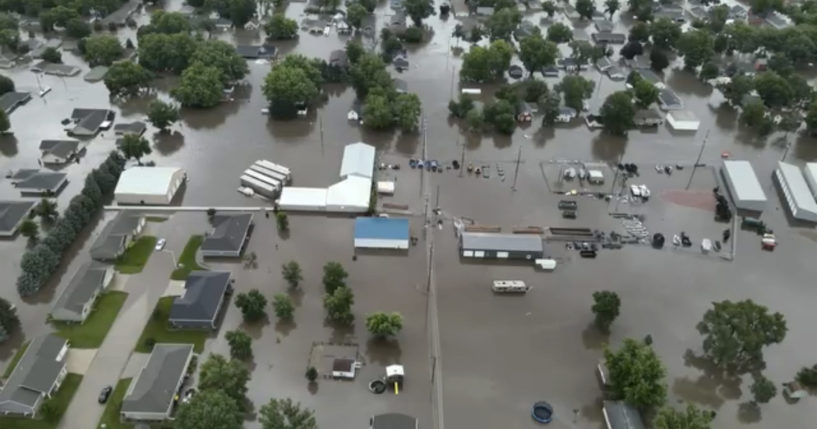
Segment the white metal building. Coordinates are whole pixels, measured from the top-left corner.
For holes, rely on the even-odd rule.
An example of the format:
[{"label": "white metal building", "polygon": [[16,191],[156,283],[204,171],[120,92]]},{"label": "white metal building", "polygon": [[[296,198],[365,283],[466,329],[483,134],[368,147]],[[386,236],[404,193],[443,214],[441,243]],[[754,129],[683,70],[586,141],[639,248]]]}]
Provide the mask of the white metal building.
[{"label": "white metal building", "polygon": [[372,179],[374,170],[375,158],[375,147],[361,142],[346,145],[344,149],[340,173],[340,177],[345,178],[351,176],[355,176],[365,178]]},{"label": "white metal building", "polygon": [[360,213],[368,211],[371,195],[372,181],[368,178],[352,175],[326,189],[326,210],[332,212],[342,212]]},{"label": "white metal building", "polygon": [[789,208],[791,215],[797,219],[813,222],[817,222],[817,203],[801,171],[794,165],[780,161],[775,172],[775,176],[783,194],[786,204]]},{"label": "white metal building", "polygon": [[804,175],[813,195],[817,198],[817,162],[810,162],[805,164],[804,171]]},{"label": "white metal building", "polygon": [[667,123],[674,129],[680,131],[697,131],[700,125],[700,121],[694,114],[694,113],[688,110],[678,110],[676,111],[671,111],[667,114],[666,119]]},{"label": "white metal building", "polygon": [[765,194],[749,161],[741,160],[727,160],[723,162],[722,173],[726,184],[732,197],[735,206],[739,209],[755,211],[761,211],[765,208],[767,200]]},{"label": "white metal building", "polygon": [[278,208],[287,211],[326,211],[327,188],[284,187],[278,201]]},{"label": "white metal building", "polygon": [[183,169],[175,167],[145,167],[137,166],[125,170],[121,175],[115,190],[115,201],[120,204],[133,204],[166,205],[170,204],[174,196],[186,178],[186,173]]}]

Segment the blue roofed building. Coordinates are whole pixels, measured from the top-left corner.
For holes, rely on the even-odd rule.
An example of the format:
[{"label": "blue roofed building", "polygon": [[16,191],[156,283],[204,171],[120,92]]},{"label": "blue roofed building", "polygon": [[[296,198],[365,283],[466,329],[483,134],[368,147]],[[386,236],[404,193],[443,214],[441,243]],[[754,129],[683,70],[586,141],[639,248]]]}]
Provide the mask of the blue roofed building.
[{"label": "blue roofed building", "polygon": [[355,221],[354,234],[354,248],[391,249],[408,249],[410,240],[409,224],[409,220],[404,218],[357,217]]}]

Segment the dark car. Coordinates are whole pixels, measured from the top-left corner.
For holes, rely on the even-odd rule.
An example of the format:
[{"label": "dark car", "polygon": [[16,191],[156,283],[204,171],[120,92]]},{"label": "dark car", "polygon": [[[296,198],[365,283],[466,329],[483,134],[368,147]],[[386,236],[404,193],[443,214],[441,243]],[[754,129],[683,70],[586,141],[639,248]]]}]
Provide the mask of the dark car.
[{"label": "dark car", "polygon": [[106,403],[110,396],[112,392],[112,387],[110,386],[105,386],[107,387],[103,388],[99,395],[98,400],[99,403],[102,404]]},{"label": "dark car", "polygon": [[558,204],[558,208],[561,210],[576,210],[577,208],[577,202],[572,200],[560,200]]}]

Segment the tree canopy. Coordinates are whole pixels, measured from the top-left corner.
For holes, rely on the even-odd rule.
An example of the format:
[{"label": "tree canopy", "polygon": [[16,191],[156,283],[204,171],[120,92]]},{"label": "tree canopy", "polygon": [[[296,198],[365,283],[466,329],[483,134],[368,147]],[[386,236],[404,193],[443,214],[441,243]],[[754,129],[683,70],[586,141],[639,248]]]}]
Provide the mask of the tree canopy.
[{"label": "tree canopy", "polygon": [[104,78],[104,83],[112,97],[133,96],[137,95],[149,87],[153,77],[152,73],[138,64],[128,61],[123,61],[112,64]]},{"label": "tree canopy", "polygon": [[377,312],[367,316],[366,323],[367,328],[372,335],[379,337],[386,337],[396,335],[402,328],[402,323],[403,319],[401,314],[396,312],[391,313]]},{"label": "tree canopy", "polygon": [[564,99],[565,105],[579,111],[583,111],[583,100],[591,97],[594,87],[594,83],[581,76],[575,75],[568,75],[563,78],[560,84],[557,85],[556,89],[564,95]]},{"label": "tree canopy", "polygon": [[666,372],[662,364],[651,347],[642,342],[631,339],[625,339],[621,347],[615,352],[609,349],[605,349],[604,354],[609,375],[609,384],[610,390],[614,397],[621,400],[642,410],[646,410],[663,405],[666,399],[667,387],[665,380]]},{"label": "tree canopy", "polygon": [[348,274],[341,264],[337,262],[327,262],[323,268],[323,284],[327,293],[333,293],[337,288],[346,286],[345,282]]},{"label": "tree canopy", "polygon": [[782,108],[791,104],[795,96],[787,80],[776,73],[772,71],[769,71],[758,74],[754,79],[754,89],[756,90],[766,106],[775,109]]},{"label": "tree canopy", "polygon": [[249,71],[246,60],[239,55],[234,46],[226,42],[219,40],[207,40],[198,44],[196,49],[190,59],[190,63],[200,62],[210,67],[214,67],[220,71],[221,78],[224,85],[237,81],[245,77]]},{"label": "tree canopy", "polygon": [[324,298],[324,306],[327,312],[328,319],[335,322],[343,324],[349,324],[353,321],[354,316],[350,310],[354,302],[354,293],[347,287],[337,287],[332,293],[327,292]]},{"label": "tree canopy", "polygon": [[521,39],[519,56],[526,68],[531,74],[545,66],[549,66],[554,64],[559,53],[558,48],[555,43],[544,39],[538,33]]},{"label": "tree canopy", "polygon": [[242,312],[245,321],[249,321],[250,322],[260,320],[266,316],[266,312],[265,308],[267,303],[266,297],[257,289],[252,289],[246,293],[241,293],[236,296],[235,304]]},{"label": "tree canopy", "polygon": [[620,299],[617,293],[610,291],[597,291],[592,294],[594,303],[591,309],[595,317],[595,323],[598,328],[605,332],[609,331],[609,327],[619,314],[620,308]]},{"label": "tree canopy", "polygon": [[576,0],[575,7],[577,13],[579,14],[580,18],[584,18],[589,20],[592,19],[593,15],[596,10],[595,4],[593,0]]},{"label": "tree canopy", "polygon": [[298,403],[293,402],[290,398],[284,399],[272,399],[261,407],[259,412],[261,425],[263,429],[317,429],[317,425],[314,414],[311,410],[304,408]]},{"label": "tree canopy", "polygon": [[759,374],[754,377],[754,381],[750,387],[750,390],[756,403],[768,403],[777,393],[777,389],[774,383],[769,380],[761,374]]},{"label": "tree canopy", "polygon": [[298,26],[296,21],[288,18],[283,14],[273,14],[267,21],[264,26],[265,33],[270,40],[285,40],[294,38],[297,36]]},{"label": "tree canopy", "polygon": [[434,14],[434,5],[432,1],[428,0],[403,0],[403,6],[407,15],[411,18],[415,26],[422,26],[422,20]]},{"label": "tree canopy", "polygon": [[500,78],[508,68],[513,54],[513,50],[509,44],[503,40],[498,40],[491,43],[489,47],[485,48],[478,46],[472,46],[468,53],[463,56],[463,63],[460,72],[460,76],[462,80],[470,82],[486,82],[495,80]]},{"label": "tree canopy", "polygon": [[551,41],[555,43],[565,43],[570,42],[573,38],[573,33],[570,27],[562,23],[554,23],[548,28],[547,33],[547,40]]},{"label": "tree canopy", "polygon": [[140,64],[149,70],[157,72],[164,71],[169,71],[173,73],[180,74],[187,68],[190,63],[190,58],[197,48],[197,42],[193,37],[186,33],[167,34],[157,33],[145,35],[139,39],[138,55]]},{"label": "tree canopy", "polygon": [[114,61],[122,57],[124,50],[118,39],[116,37],[108,35],[94,35],[85,39],[84,50],[84,55],[87,61],[93,66],[103,65],[107,66],[111,65]]},{"label": "tree canopy", "polygon": [[303,68],[290,64],[277,64],[266,77],[262,88],[265,95],[270,104],[270,111],[273,116],[280,117],[294,117],[297,112],[297,106],[310,102],[319,94],[319,89]]},{"label": "tree canopy", "polygon": [[226,332],[225,336],[230,348],[230,354],[231,358],[242,360],[248,359],[252,357],[252,338],[246,333],[240,330],[234,330]]},{"label": "tree canopy", "polygon": [[685,69],[691,70],[707,62],[714,55],[714,40],[711,34],[705,30],[693,30],[682,34],[678,41],[677,46],[679,52],[684,58]]},{"label": "tree canopy", "polygon": [[120,139],[117,143],[117,147],[126,159],[135,158],[141,166],[141,158],[146,155],[150,154],[152,150],[149,143],[146,138],[132,134],[127,134]]},{"label": "tree canopy", "polygon": [[667,406],[659,410],[653,422],[654,429],[711,429],[712,412],[701,410],[692,404],[688,404],[685,409],[681,410]]},{"label": "tree canopy", "polygon": [[682,31],[680,25],[665,17],[663,17],[656,20],[649,25],[649,32],[653,42],[654,46],[663,49],[670,49],[674,48],[682,35]]},{"label": "tree canopy", "polygon": [[164,132],[167,128],[180,119],[179,109],[175,106],[158,100],[155,100],[150,103],[147,118],[149,123],[160,130],[160,132]]},{"label": "tree canopy", "polygon": [[273,296],[272,306],[275,313],[278,318],[282,320],[288,320],[292,318],[295,308],[289,295],[281,293],[278,293]]},{"label": "tree canopy", "polygon": [[634,127],[634,117],[636,110],[630,92],[626,91],[619,91],[611,94],[607,97],[600,110],[601,121],[605,130],[614,135],[625,135],[628,130]]},{"label": "tree canopy", "polygon": [[217,105],[223,98],[222,84],[223,80],[219,69],[215,67],[204,65],[203,63],[197,62],[187,68],[183,71],[179,85],[171,90],[170,94],[185,107],[202,108],[208,108]]},{"label": "tree canopy", "polygon": [[487,31],[492,41],[501,40],[499,39],[509,41],[514,31],[521,21],[521,13],[515,8],[504,8],[494,12],[488,19],[486,26]]},{"label": "tree canopy", "polygon": [[179,406],[173,422],[173,429],[241,429],[243,425],[243,417],[237,402],[220,390],[203,390],[191,398],[189,402]]},{"label": "tree canopy", "polygon": [[210,391],[220,391],[224,393],[235,401],[239,409],[244,410],[245,397],[247,390],[246,385],[250,377],[249,369],[241,362],[236,360],[227,360],[224,356],[217,354],[212,354],[200,365],[198,386],[201,392]]}]

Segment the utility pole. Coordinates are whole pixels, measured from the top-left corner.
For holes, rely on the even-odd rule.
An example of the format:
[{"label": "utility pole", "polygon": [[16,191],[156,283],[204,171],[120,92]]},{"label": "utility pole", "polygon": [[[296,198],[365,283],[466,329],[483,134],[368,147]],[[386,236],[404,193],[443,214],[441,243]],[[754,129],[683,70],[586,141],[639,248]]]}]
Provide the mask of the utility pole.
[{"label": "utility pole", "polygon": [[323,127],[322,116],[320,116],[319,119],[320,136],[321,148],[321,153],[323,156],[324,152],[324,131]]},{"label": "utility pole", "polygon": [[460,146],[461,144],[461,155],[459,177],[463,177],[465,168],[465,142],[459,144],[460,138],[459,134],[457,137],[457,141]]},{"label": "utility pole", "polygon": [[517,190],[516,186],[517,182],[519,166],[521,162],[521,145],[518,150],[518,154],[516,164],[514,176],[514,181],[512,186],[512,190],[515,191]]},{"label": "utility pole", "polygon": [[706,145],[708,138],[710,129],[708,129],[706,133],[703,141],[698,155],[692,170],[688,183],[685,189],[688,190],[690,186],[699,163]]}]

